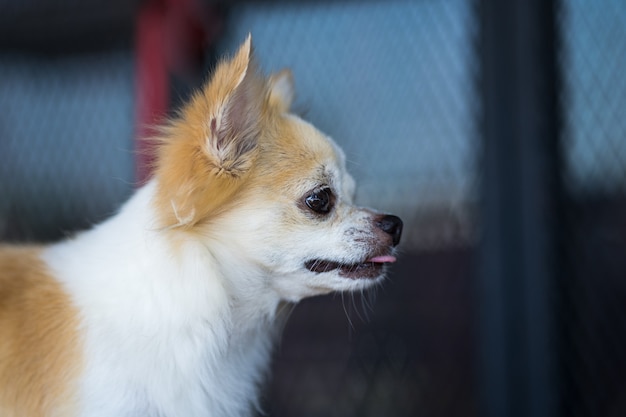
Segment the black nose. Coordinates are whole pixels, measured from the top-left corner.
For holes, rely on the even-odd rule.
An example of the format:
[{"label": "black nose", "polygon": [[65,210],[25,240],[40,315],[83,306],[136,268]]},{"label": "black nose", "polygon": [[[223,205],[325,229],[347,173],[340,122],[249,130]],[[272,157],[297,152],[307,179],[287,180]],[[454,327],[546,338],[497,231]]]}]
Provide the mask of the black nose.
[{"label": "black nose", "polygon": [[403,224],[402,220],[398,217],[393,215],[385,215],[377,222],[377,226],[386,233],[392,237],[393,246],[397,246],[400,241],[401,236],[402,232]]}]

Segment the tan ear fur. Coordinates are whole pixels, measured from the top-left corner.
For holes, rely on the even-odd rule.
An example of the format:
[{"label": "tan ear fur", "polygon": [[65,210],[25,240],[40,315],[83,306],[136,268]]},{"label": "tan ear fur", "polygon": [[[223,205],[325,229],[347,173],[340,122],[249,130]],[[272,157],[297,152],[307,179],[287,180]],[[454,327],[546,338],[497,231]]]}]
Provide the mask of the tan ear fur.
[{"label": "tan ear fur", "polygon": [[266,81],[259,73],[253,57],[251,37],[249,36],[232,59],[221,62],[216,68],[210,81],[191,101],[182,111],[179,118],[163,129],[158,150],[155,174],[158,183],[157,204],[163,227],[185,227],[192,226],[220,208],[231,197],[244,181],[258,154],[257,144],[263,109],[267,95]]},{"label": "tan ear fur", "polygon": [[269,90],[270,88],[269,104],[273,106],[283,113],[289,111],[293,102],[295,95],[294,81],[292,72],[288,69],[284,69],[270,76],[269,81]]}]

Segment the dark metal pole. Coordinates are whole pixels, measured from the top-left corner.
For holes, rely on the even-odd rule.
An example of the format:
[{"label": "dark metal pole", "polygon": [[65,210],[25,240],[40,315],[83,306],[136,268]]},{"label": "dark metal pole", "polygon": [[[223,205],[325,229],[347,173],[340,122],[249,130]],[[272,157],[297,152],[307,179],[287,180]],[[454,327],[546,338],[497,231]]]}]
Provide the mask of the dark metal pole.
[{"label": "dark metal pole", "polygon": [[479,51],[481,58],[480,89],[482,96],[482,136],[483,140],[481,214],[482,239],[480,251],[478,289],[479,315],[479,341],[482,409],[479,415],[490,417],[552,417],[558,415],[559,393],[557,387],[558,372],[555,309],[557,305],[555,290],[559,271],[558,239],[559,203],[561,193],[558,139],[559,128],[556,7],[556,0],[480,0],[478,9],[480,30]]}]

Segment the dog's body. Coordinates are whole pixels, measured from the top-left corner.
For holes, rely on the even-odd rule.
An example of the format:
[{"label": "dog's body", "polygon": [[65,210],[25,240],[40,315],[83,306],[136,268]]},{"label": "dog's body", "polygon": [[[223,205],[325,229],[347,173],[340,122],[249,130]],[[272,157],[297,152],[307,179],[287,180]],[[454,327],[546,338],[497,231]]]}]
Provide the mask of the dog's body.
[{"label": "dog's body", "polygon": [[233,59],[219,64],[211,80],[161,133],[154,178],[144,186],[108,221],[71,239],[48,247],[5,247],[0,250],[0,416],[244,416],[252,414],[276,332],[276,315],[280,304],[327,292],[362,290],[384,279],[384,264],[395,261],[392,253],[401,233],[401,220],[352,206],[353,180],[346,172],[342,150],[310,125],[288,112],[293,96],[290,76],[286,71],[265,79],[255,70],[249,38]]}]

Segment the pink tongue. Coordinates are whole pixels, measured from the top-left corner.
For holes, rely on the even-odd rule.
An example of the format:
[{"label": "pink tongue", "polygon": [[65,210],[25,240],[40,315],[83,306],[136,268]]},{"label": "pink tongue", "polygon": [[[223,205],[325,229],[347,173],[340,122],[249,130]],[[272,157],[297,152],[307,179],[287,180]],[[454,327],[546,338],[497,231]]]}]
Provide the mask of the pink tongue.
[{"label": "pink tongue", "polygon": [[385,255],[383,256],[378,256],[368,259],[367,262],[376,263],[392,263],[396,261],[396,257],[389,255]]}]

